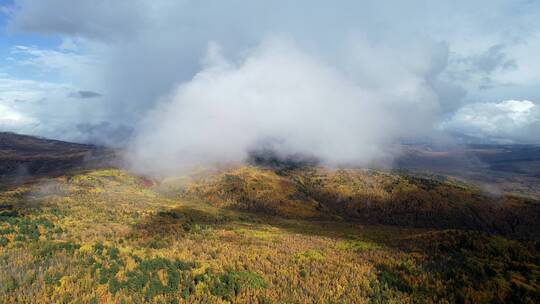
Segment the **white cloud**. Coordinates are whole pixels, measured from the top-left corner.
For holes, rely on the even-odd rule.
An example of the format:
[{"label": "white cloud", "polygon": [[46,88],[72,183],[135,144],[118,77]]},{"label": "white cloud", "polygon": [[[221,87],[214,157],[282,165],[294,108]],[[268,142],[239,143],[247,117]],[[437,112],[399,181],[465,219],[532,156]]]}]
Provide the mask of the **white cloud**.
[{"label": "white cloud", "polygon": [[[11,47],[12,65],[10,71],[22,66],[26,68],[24,73],[28,78],[18,78],[4,72],[0,74],[0,103],[1,109],[4,113],[0,130],[10,131],[59,139],[78,141],[92,140],[97,142],[95,134],[85,134],[85,130],[89,130],[95,125],[103,125],[106,108],[101,93],[93,91],[95,85],[94,76],[98,75],[93,69],[93,56],[66,49],[65,39],[58,49],[45,49],[33,46],[19,45]],[[104,131],[104,138],[108,138]]]},{"label": "white cloud", "polygon": [[11,78],[7,75],[3,76],[0,76],[0,96],[1,102],[14,104],[17,103],[27,103],[38,102],[47,98],[53,99],[55,97],[60,96],[72,89],[69,85],[52,83],[43,81],[39,81],[22,79],[17,79]]},{"label": "white cloud", "polygon": [[486,103],[477,103],[469,104],[461,108],[446,121],[442,123],[441,127],[445,130],[470,136],[485,140],[490,140],[496,142],[513,143],[511,142],[540,144],[540,106],[532,101],[526,100],[506,100],[506,101]]},{"label": "white cloud", "polygon": [[[331,165],[348,164],[364,165],[390,159],[396,151],[392,145],[403,138],[420,134],[432,129],[432,117],[438,108],[437,99],[426,84],[420,81],[412,81],[411,62],[398,67],[403,73],[394,77],[384,86],[380,80],[379,87],[365,86],[361,79],[353,78],[304,51],[288,40],[274,38],[266,41],[256,48],[248,52],[245,58],[237,63],[225,60],[217,51],[216,45],[211,45],[206,67],[195,76],[191,81],[181,84],[173,94],[152,111],[141,125],[131,146],[129,159],[136,170],[146,173],[170,173],[194,166],[210,163],[239,162],[245,159],[249,151],[261,145],[271,146],[278,154],[287,155],[299,154],[313,156]],[[386,62],[394,62],[395,53],[386,50]]]},{"label": "white cloud", "polygon": [[0,130],[16,131],[29,126],[30,125],[35,123],[34,119],[29,117],[24,114],[13,109],[5,105],[0,104]]},{"label": "white cloud", "polygon": [[[337,3],[315,0],[277,1],[191,1],[124,1],[16,0],[14,6],[9,8],[10,30],[57,35],[64,39],[57,49],[44,49],[28,46],[15,50],[14,62],[61,78],[77,91],[96,91],[102,96],[84,100],[93,103],[74,103],[53,93],[41,95],[32,90],[8,93],[33,100],[48,98],[48,106],[35,105],[24,109],[47,125],[60,124],[59,112],[65,121],[63,129],[57,126],[46,129],[59,131],[54,136],[72,136],[76,121],[96,135],[110,126],[123,125],[136,128],[140,120],[179,85],[200,85],[200,75],[209,71],[201,59],[210,40],[219,43],[232,70],[224,75],[233,77],[245,73],[242,63],[248,51],[272,35],[286,35],[293,38],[302,54],[307,52],[317,66],[326,66],[352,85],[376,93],[375,103],[382,99],[392,104],[392,112],[401,114],[395,122],[417,135],[429,128],[416,122],[425,120],[414,113],[418,108],[425,112],[429,124],[438,106],[445,118],[461,108],[454,118],[445,123],[449,129],[489,137],[490,119],[478,118],[476,122],[460,118],[469,109],[465,104],[482,100],[540,100],[540,92],[537,87],[540,77],[540,28],[537,21],[540,16],[540,2],[527,0],[429,1],[420,0],[402,1],[341,1]],[[529,130],[526,137],[519,131],[503,133],[504,137],[517,141],[534,138],[536,125],[528,123],[529,127],[514,127]],[[328,109],[328,113],[339,113],[340,109]],[[508,124],[513,127],[516,123],[510,116]],[[463,126],[451,124],[462,120]],[[394,137],[392,129],[386,139]],[[224,97],[231,92],[223,91]]]},{"label": "white cloud", "polygon": [[69,98],[75,88],[69,85],[41,81],[9,78],[9,75],[0,75],[0,131],[9,131],[69,140],[84,141],[86,137],[75,127],[82,122],[100,122],[99,112],[94,111],[94,104],[85,100]]},{"label": "white cloud", "polygon": [[36,73],[52,73],[62,77],[65,82],[71,83],[77,81],[82,81],[87,78],[86,75],[96,73],[92,70],[95,63],[95,58],[87,54],[83,55],[71,50],[65,49],[65,41],[60,45],[59,50],[49,49],[44,49],[30,46],[18,45],[11,48],[11,53],[14,58],[14,63],[32,68]]},{"label": "white cloud", "polygon": [[69,37],[64,37],[60,46],[59,47],[60,50],[67,51],[78,51],[79,49],[79,47],[75,39],[73,39]]}]

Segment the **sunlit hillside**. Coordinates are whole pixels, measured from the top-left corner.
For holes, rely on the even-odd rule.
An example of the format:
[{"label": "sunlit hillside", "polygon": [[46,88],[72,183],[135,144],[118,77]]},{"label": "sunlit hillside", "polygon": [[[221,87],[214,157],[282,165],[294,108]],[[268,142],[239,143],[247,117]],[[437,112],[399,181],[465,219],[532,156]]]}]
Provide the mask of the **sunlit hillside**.
[{"label": "sunlit hillside", "polygon": [[134,176],[118,169],[103,169],[77,172],[7,188],[0,194],[0,303],[11,303],[227,303],[538,303],[540,296],[540,244],[538,240],[538,202],[518,197],[489,197],[472,187],[450,180],[436,180],[374,171],[309,168],[290,170],[277,170],[254,167],[240,167],[212,173],[202,172],[174,179],[156,180]]}]

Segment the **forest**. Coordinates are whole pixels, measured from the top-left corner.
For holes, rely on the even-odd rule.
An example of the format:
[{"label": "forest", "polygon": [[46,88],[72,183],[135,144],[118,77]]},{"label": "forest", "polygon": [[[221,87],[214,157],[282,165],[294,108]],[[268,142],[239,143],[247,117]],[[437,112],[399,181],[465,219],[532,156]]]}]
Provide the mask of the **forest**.
[{"label": "forest", "polygon": [[0,194],[0,302],[11,303],[313,303],[539,303],[540,243],[538,239],[538,203],[530,198],[512,196],[488,197],[479,189],[451,179],[431,178],[370,170],[333,170],[315,167],[285,170],[246,166],[225,169],[219,172],[197,172],[183,177],[158,180],[135,176],[118,169],[81,170],[60,176],[5,187]]}]

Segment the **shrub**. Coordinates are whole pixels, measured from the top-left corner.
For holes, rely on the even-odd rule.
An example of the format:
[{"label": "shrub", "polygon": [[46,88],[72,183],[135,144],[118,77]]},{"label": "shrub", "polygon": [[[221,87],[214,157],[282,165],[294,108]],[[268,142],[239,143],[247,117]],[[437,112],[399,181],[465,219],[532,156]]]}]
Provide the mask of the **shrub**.
[{"label": "shrub", "polygon": [[47,285],[57,285],[62,277],[62,275],[60,272],[52,271],[54,272],[49,272],[45,275],[44,280]]},{"label": "shrub", "polygon": [[[161,257],[146,259],[142,259],[134,255],[133,258],[138,265],[131,271],[126,272],[126,280],[119,280],[116,276],[120,269],[119,264],[123,264],[114,247],[108,248],[102,245],[98,245],[96,251],[101,252],[107,249],[109,257],[117,259],[107,263],[108,267],[97,261],[92,266],[92,273],[97,276],[99,284],[108,284],[108,289],[111,294],[115,294],[120,290],[125,289],[131,292],[141,292],[147,301],[161,294],[175,294],[182,286],[182,297],[188,297],[194,290],[193,278],[190,273],[191,269],[195,267],[196,263],[186,262],[179,260],[172,261]],[[166,275],[166,282],[161,282],[159,274],[160,271],[165,271]]]},{"label": "shrub", "polygon": [[0,229],[0,235],[5,235],[13,233],[15,231],[10,227],[4,229]]},{"label": "shrub", "polygon": [[108,254],[111,259],[115,260],[119,258],[118,253],[119,255],[119,251],[120,252],[118,248],[114,247],[110,247],[108,250]]},{"label": "shrub", "polygon": [[378,276],[378,280],[380,284],[385,285],[391,288],[404,292],[411,292],[411,287],[402,279],[400,275],[389,267],[385,265],[378,265],[377,268],[379,271]]},{"label": "shrub", "polygon": [[239,282],[240,282],[241,286],[252,289],[256,289],[265,288],[267,287],[267,283],[265,281],[261,276],[254,272],[248,271],[241,271],[236,273]]},{"label": "shrub", "polygon": [[93,246],[94,252],[98,254],[99,255],[101,255],[103,251],[105,248],[104,244],[98,243]]},{"label": "shrub", "polygon": [[38,251],[37,255],[40,257],[49,257],[53,255],[56,251],[64,250],[67,252],[71,253],[80,248],[80,246],[81,245],[70,242],[59,242],[57,243],[49,242],[42,245],[42,247]]},{"label": "shrub", "polygon": [[161,249],[166,248],[170,245],[169,244],[166,240],[153,239],[147,243],[147,245],[149,248],[156,249]]},{"label": "shrub", "polygon": [[31,285],[35,280],[35,271],[33,270],[28,270],[25,275],[24,278],[24,283],[27,285]]},{"label": "shrub", "polygon": [[16,290],[18,286],[17,282],[13,276],[7,275],[2,281],[2,288],[4,292],[11,292]]},{"label": "shrub", "polygon": [[210,288],[210,292],[214,295],[228,301],[232,301],[232,299],[240,293],[242,289],[258,289],[268,287],[266,282],[259,274],[249,271],[234,271],[229,269],[224,271],[222,274],[215,274],[208,270],[205,275],[196,279],[196,281],[209,281]]},{"label": "shrub", "polygon": [[212,280],[211,293],[216,296],[229,301],[232,301],[233,297],[239,294],[241,289],[241,285],[238,279],[238,276],[233,272],[228,271],[216,277]]},{"label": "shrub", "polygon": [[26,237],[23,235],[16,235],[13,240],[15,241],[19,241],[22,242],[26,241]]}]

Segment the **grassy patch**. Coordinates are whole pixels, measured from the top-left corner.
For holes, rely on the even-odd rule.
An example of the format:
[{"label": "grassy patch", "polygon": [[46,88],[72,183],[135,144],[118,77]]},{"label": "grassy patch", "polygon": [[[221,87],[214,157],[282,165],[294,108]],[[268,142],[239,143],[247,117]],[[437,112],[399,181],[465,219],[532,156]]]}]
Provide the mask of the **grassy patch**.
[{"label": "grassy patch", "polygon": [[310,250],[294,255],[293,260],[296,262],[300,263],[313,262],[322,261],[326,258],[319,251],[315,250]]},{"label": "grassy patch", "polygon": [[352,250],[358,252],[368,251],[371,250],[376,249],[381,247],[377,244],[372,242],[367,241],[353,240],[347,240],[345,241],[341,241],[337,243],[335,248],[339,250]]},{"label": "grassy patch", "polygon": [[264,240],[270,239],[275,236],[275,234],[269,231],[265,230],[260,230],[241,228],[239,228],[235,230],[239,234],[257,238],[260,239],[266,239]]},{"label": "grassy patch", "polygon": [[226,270],[222,273],[216,273],[210,269],[203,274],[195,277],[195,282],[198,284],[204,284],[205,286],[209,286],[209,290],[213,295],[228,301],[232,301],[234,297],[239,295],[241,291],[245,289],[252,290],[266,288],[267,284],[263,278],[256,273],[249,271],[236,271],[229,269]]}]

